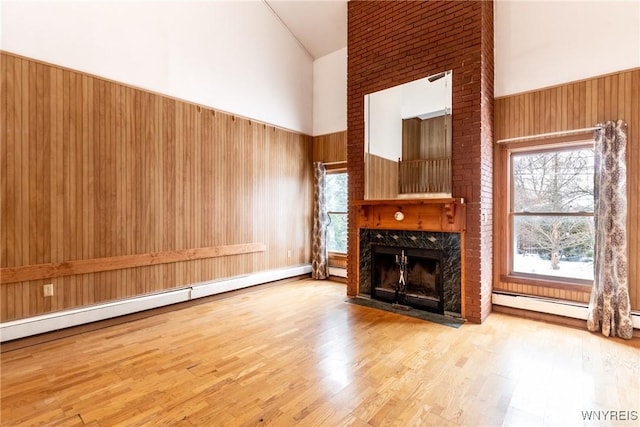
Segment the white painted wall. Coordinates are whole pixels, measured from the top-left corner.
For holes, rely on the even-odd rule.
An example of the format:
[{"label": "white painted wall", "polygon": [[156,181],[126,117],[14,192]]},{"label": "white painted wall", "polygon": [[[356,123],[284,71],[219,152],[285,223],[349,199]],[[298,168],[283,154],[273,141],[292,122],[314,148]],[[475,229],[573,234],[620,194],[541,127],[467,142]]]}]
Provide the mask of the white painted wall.
[{"label": "white painted wall", "polygon": [[347,49],[346,47],[315,60],[313,67],[313,136],[322,135],[347,130]]},{"label": "white painted wall", "polygon": [[640,0],[622,0],[577,1],[559,0],[548,1],[534,0],[499,0],[494,2],[495,22],[495,96],[503,96],[583,79],[640,66]]},{"label": "white painted wall", "polygon": [[156,1],[70,1],[2,1],[0,48],[10,52],[75,69],[171,96],[308,134],[313,131],[313,60],[262,1],[222,1],[200,2]]},{"label": "white painted wall", "polygon": [[445,110],[450,114],[452,111],[452,71],[448,70],[445,76],[432,82],[425,78],[406,83],[400,86],[402,97],[401,116],[403,119],[417,117],[426,118],[433,117],[445,114]]},{"label": "white painted wall", "polygon": [[396,161],[402,157],[402,109],[403,95],[402,90],[397,87],[382,90],[365,96],[365,148],[369,153],[389,160]]},{"label": "white painted wall", "polygon": [[364,96],[365,110],[365,148],[369,153],[389,160],[396,161],[402,157],[402,120],[406,118],[419,117],[426,118],[439,116],[452,111],[452,73],[448,72],[445,77],[430,83],[427,78],[417,80],[369,94]]}]

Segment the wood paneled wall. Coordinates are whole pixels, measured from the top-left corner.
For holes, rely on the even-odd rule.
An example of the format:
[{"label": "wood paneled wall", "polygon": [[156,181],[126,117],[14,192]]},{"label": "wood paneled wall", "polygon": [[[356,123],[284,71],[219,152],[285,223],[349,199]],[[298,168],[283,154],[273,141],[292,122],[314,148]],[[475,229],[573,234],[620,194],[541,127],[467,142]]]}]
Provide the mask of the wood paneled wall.
[{"label": "wood paneled wall", "polygon": [[347,162],[347,131],[340,131],[342,132],[337,132],[313,137],[313,162],[319,162],[330,163],[343,162]]},{"label": "wood paneled wall", "polygon": [[[0,142],[1,174],[1,267],[6,270],[21,267],[20,272],[57,268],[62,276],[0,284],[0,317],[3,321],[155,292],[199,282],[309,262],[312,196],[311,137],[77,72],[1,52]],[[90,268],[115,260],[128,262],[107,271]],[[43,284],[54,283],[54,296],[43,297]],[[70,266],[84,265],[80,274]]]},{"label": "wood paneled wall", "polygon": [[[554,132],[589,128],[603,121],[622,119],[628,123],[627,166],[629,282],[632,309],[640,310],[640,215],[638,211],[640,204],[640,69],[634,69],[535,91],[495,99],[495,140]],[[503,277],[507,273],[506,254],[507,207],[505,203],[507,194],[506,177],[507,170],[505,146],[495,145],[496,176],[494,193],[495,207],[495,254],[494,289],[578,301],[588,301],[589,292],[562,288],[551,288],[524,283],[515,283]],[[593,137],[590,133],[584,133],[585,140]]]},{"label": "wood paneled wall", "polygon": [[440,158],[446,157],[450,159],[452,154],[451,139],[451,115],[446,115],[423,120],[419,118],[403,119],[402,160],[416,160]]},{"label": "wood paneled wall", "polygon": [[399,185],[398,184],[398,162],[381,157],[373,154],[365,153],[365,170],[366,182],[364,198],[368,200],[383,199],[396,199],[398,196]]}]

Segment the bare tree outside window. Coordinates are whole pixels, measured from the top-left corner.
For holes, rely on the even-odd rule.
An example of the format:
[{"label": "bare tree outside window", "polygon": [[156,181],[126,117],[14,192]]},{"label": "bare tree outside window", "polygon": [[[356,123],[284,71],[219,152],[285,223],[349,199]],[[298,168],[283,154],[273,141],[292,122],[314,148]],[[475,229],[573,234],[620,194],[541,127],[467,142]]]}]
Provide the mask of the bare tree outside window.
[{"label": "bare tree outside window", "polygon": [[347,249],[347,208],[348,204],[347,189],[347,173],[328,173],[326,177],[326,185],[325,194],[328,213],[330,220],[330,224],[327,231],[328,248],[329,252],[346,253]]},{"label": "bare tree outside window", "polygon": [[513,271],[518,272],[589,280],[593,280],[593,249],[594,235],[593,212],[594,207],[593,164],[594,155],[592,148],[575,148],[559,150],[512,154],[512,212],[514,240]]}]

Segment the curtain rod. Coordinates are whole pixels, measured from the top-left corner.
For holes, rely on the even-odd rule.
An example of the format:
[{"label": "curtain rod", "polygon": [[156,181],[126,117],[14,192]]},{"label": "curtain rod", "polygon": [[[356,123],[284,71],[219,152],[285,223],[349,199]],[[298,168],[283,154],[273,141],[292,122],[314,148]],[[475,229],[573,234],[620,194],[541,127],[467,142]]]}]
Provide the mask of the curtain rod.
[{"label": "curtain rod", "polygon": [[531,139],[536,139],[555,136],[561,136],[575,134],[580,133],[584,133],[600,129],[602,128],[601,124],[593,127],[578,129],[573,130],[561,131],[526,136],[503,139],[496,141],[497,144],[501,144],[518,141],[523,141]]}]

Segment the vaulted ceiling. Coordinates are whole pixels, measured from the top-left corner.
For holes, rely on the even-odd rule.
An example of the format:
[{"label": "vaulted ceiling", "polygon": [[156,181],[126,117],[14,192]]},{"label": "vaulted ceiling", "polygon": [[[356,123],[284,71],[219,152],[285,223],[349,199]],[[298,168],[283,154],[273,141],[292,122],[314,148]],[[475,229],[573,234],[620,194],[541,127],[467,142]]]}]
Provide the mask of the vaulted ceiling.
[{"label": "vaulted ceiling", "polygon": [[263,0],[278,17],[311,56],[316,59],[343,48],[347,45],[347,1],[333,0],[315,0],[311,1],[301,0]]}]

